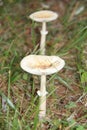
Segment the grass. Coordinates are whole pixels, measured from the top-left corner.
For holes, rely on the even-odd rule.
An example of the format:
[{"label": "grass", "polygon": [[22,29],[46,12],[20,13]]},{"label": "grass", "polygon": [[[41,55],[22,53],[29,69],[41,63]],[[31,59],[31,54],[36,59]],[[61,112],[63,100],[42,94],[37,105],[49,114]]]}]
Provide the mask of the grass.
[{"label": "grass", "polygon": [[[0,11],[2,15],[0,17],[0,130],[31,130],[42,129],[40,124],[38,120],[38,115],[39,99],[37,95],[37,90],[39,89],[40,81],[39,77],[30,75],[25,72],[20,68],[20,62],[23,57],[29,54],[38,54],[39,50],[39,45],[38,43],[40,39],[40,33],[38,33],[41,27],[41,25],[34,23],[32,23],[30,19],[27,19],[28,15],[34,10],[38,10],[42,9],[39,4],[39,1],[33,2],[35,1],[30,1],[30,2],[26,0],[24,4],[22,2],[24,1],[10,1],[6,2],[5,0],[3,7],[1,7]],[[45,129],[50,130],[75,130],[73,129],[80,130],[87,130],[87,114],[85,104],[87,103],[86,98],[87,88],[87,77],[86,58],[84,51],[87,51],[86,47],[87,37],[87,20],[85,15],[86,9],[80,14],[76,16],[71,16],[72,13],[77,2],[75,1],[64,11],[69,13],[63,16],[61,15],[60,19],[52,23],[48,24],[49,33],[47,37],[47,46],[46,44],[47,51],[47,55],[59,55],[65,60],[66,64],[65,68],[58,74],[53,75],[47,77],[47,90],[49,93],[47,97],[47,117],[43,124],[44,124]],[[2,97],[6,102],[6,111],[3,111],[2,104]],[[85,7],[85,1],[83,2],[79,2],[79,6],[84,5]],[[85,95],[81,98],[79,102],[76,101],[85,93]],[[55,26],[55,23],[60,23],[61,26]],[[55,1],[53,6],[56,7]],[[74,117],[70,116],[75,113]],[[56,28],[56,30],[54,30],[54,26]],[[37,36],[39,39],[38,41]]]}]

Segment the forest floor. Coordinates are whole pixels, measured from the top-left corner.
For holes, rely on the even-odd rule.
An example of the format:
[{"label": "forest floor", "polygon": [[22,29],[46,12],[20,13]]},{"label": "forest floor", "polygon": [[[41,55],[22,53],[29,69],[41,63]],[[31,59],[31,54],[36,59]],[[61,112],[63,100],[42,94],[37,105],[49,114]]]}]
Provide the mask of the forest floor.
[{"label": "forest floor", "polygon": [[[0,62],[0,130],[61,130],[87,130],[87,1],[75,0],[33,0],[19,0],[14,2],[14,0],[9,0],[7,1],[0,1]],[[37,94],[40,84],[40,77],[33,75],[27,73],[22,70],[20,66],[20,62],[24,56],[31,54],[38,54],[40,39],[41,35],[40,34],[41,27],[41,23],[33,22],[29,17],[30,14],[34,12],[40,10],[44,10],[42,9],[55,11],[59,15],[58,19],[54,21],[47,24],[48,35],[46,41],[46,55],[54,55],[59,56],[65,60],[65,67],[59,72],[51,76],[47,76],[47,89],[48,93],[47,98],[47,113],[46,118],[43,123],[44,125],[42,129],[38,120],[38,110],[39,98]]]}]

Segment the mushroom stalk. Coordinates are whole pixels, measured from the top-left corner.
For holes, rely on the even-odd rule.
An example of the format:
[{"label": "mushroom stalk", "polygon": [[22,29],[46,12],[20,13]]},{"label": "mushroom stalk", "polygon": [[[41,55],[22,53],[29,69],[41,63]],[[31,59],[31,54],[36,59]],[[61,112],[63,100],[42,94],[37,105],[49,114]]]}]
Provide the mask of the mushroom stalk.
[{"label": "mushroom stalk", "polygon": [[40,100],[39,113],[39,120],[43,120],[41,119],[45,118],[46,114],[46,93],[47,95],[46,88],[46,75],[42,75],[41,77],[41,81],[40,94]]},{"label": "mushroom stalk", "polygon": [[[40,97],[40,101],[39,114],[39,120],[43,120],[44,117],[45,119],[46,113],[46,75],[42,75],[41,78],[41,84],[40,93],[41,93]],[[45,48],[46,36],[48,32],[46,30],[46,22],[43,22],[42,24],[41,37],[40,49],[40,53],[43,55],[45,55]]]},{"label": "mushroom stalk", "polygon": [[46,22],[43,22],[42,24],[41,37],[40,50],[40,52],[43,56],[45,53],[45,48],[46,36],[48,32],[47,30],[46,32]]}]

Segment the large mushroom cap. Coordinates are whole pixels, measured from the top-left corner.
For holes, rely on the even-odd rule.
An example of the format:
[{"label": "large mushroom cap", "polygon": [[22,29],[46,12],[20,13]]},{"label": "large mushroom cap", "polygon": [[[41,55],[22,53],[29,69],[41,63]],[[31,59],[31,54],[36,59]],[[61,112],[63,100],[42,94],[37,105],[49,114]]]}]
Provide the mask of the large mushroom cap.
[{"label": "large mushroom cap", "polygon": [[58,16],[58,14],[52,11],[46,10],[41,10],[43,11],[38,11],[30,15],[30,17],[31,19],[36,21],[39,22],[47,22],[55,20]]},{"label": "large mushroom cap", "polygon": [[56,72],[57,72],[63,68],[65,64],[64,60],[63,60],[57,56],[50,56],[36,55],[29,55],[25,57],[24,57],[21,62],[20,64],[22,69],[29,73],[39,75],[44,75],[42,74],[48,75],[52,74]]}]

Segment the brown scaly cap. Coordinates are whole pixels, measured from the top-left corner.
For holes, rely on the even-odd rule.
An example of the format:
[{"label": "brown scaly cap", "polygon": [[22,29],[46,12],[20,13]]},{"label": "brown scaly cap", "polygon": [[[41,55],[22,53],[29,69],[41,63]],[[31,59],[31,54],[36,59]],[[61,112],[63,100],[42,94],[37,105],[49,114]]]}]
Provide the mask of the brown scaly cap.
[{"label": "brown scaly cap", "polygon": [[58,14],[52,11],[48,10],[41,10],[43,11],[38,11],[30,15],[30,18],[35,21],[40,22],[49,22],[54,20],[57,19],[58,15]]},{"label": "brown scaly cap", "polygon": [[22,69],[29,73],[39,75],[46,74],[44,75],[49,75],[57,72],[63,68],[65,64],[64,60],[63,60],[57,56],[51,56],[37,55],[29,55],[25,57],[22,59],[22,60],[20,64]]}]

